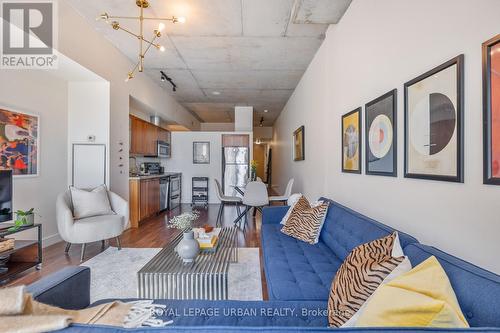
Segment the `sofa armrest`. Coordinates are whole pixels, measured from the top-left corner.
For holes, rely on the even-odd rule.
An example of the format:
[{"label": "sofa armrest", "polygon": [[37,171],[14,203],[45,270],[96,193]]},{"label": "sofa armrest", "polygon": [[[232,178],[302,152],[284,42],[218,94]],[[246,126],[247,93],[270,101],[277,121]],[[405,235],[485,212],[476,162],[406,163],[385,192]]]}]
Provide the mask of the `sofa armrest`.
[{"label": "sofa armrest", "polygon": [[47,276],[33,283],[26,288],[27,292],[31,294],[36,301],[66,309],[78,310],[88,307],[90,303],[90,268],[81,266],[70,266]]},{"label": "sofa armrest", "polygon": [[262,212],[262,224],[279,224],[283,218],[286,214],[289,208],[289,206],[269,206],[264,208]]}]

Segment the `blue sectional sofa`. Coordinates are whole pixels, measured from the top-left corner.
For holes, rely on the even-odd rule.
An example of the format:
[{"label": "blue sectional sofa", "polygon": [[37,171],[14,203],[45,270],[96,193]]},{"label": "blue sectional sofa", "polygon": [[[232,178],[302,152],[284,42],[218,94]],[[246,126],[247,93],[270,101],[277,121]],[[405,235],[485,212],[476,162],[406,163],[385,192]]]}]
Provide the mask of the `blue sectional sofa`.
[{"label": "blue sectional sofa", "polygon": [[[173,320],[173,324],[164,328],[145,328],[129,330],[113,327],[74,325],[62,331],[66,333],[101,332],[280,332],[322,332],[331,331],[327,326],[327,299],[331,283],[341,263],[352,249],[361,244],[391,233],[393,229],[328,199],[322,198],[331,202],[318,245],[310,245],[296,240],[280,232],[280,222],[289,207],[269,207],[264,209],[261,234],[264,267],[270,301],[257,302],[237,301],[186,301],[156,300],[157,303],[165,304],[169,310],[164,316],[163,320]],[[480,268],[432,247],[421,244],[412,236],[399,232],[401,245],[414,266],[431,256],[436,256],[447,273],[455,291],[463,312],[472,328],[467,330],[449,329],[383,328],[351,328],[342,330],[348,332],[500,332],[500,276]],[[63,270],[30,286],[29,290],[41,301],[74,309],[89,306],[89,269],[78,267]]]}]

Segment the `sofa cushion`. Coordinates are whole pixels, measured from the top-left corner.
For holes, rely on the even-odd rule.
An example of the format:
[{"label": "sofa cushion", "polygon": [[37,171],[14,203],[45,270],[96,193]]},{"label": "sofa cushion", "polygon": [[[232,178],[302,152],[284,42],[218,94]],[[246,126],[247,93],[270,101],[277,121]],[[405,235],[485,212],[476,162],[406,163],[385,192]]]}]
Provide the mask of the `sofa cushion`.
[{"label": "sofa cushion", "polygon": [[414,266],[419,264],[431,256],[435,256],[438,260],[447,274],[460,305],[462,311],[466,319],[471,327],[500,327],[500,276],[469,263],[432,247],[420,244],[411,244],[403,248],[404,252],[410,259]]},{"label": "sofa cushion", "polygon": [[435,257],[432,256],[408,272],[378,287],[364,308],[356,324],[359,327],[431,327],[454,328],[468,328],[469,326],[464,317],[446,273]]},{"label": "sofa cushion", "polygon": [[261,238],[268,292],[270,299],[281,300],[327,300],[332,280],[342,262],[331,250],[328,246],[321,242],[312,245],[293,238],[280,232],[281,224],[263,224]]},{"label": "sofa cushion", "polygon": [[367,301],[374,291],[405,259],[403,256],[399,257],[393,257],[394,247],[399,245],[397,234],[396,232],[390,235],[359,246],[352,250],[337,272],[331,287],[328,304],[329,316],[329,323],[330,327],[339,327],[345,324],[363,305]]},{"label": "sofa cushion", "polygon": [[311,206],[306,198],[303,195],[296,204],[292,208],[287,220],[281,230],[281,232],[287,235],[303,241],[310,244],[316,244],[319,239],[319,235],[324,222],[325,217],[328,207],[328,203],[322,203],[315,206]]},{"label": "sofa cushion", "polygon": [[[397,230],[378,222],[326,198],[321,198],[318,200],[329,201],[330,205],[320,237],[320,240],[330,248],[341,261],[344,261],[348,254],[357,246],[386,236]],[[403,248],[409,244],[418,242],[414,237],[398,231],[401,245]]]}]

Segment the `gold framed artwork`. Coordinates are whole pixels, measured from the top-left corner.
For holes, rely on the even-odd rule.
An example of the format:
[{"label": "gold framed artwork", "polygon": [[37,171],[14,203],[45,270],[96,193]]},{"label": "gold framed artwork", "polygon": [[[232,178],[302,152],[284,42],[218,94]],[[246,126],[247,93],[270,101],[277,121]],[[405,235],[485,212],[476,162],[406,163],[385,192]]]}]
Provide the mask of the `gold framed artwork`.
[{"label": "gold framed artwork", "polygon": [[293,159],[294,161],[298,161],[305,160],[305,142],[304,138],[305,132],[304,126],[302,126],[293,132]]},{"label": "gold framed artwork", "polygon": [[361,107],[360,107],[342,116],[342,172],[361,174]]}]

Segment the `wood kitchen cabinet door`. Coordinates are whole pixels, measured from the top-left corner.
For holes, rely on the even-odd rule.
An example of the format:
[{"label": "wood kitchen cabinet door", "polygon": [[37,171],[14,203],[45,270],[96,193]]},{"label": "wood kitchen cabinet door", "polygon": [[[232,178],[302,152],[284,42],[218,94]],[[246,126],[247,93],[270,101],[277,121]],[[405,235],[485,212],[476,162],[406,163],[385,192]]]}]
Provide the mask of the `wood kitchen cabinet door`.
[{"label": "wood kitchen cabinet door", "polygon": [[141,180],[140,191],[140,218],[141,220],[154,215],[159,212],[160,208],[160,186],[159,179],[148,179],[144,180]]},{"label": "wood kitchen cabinet door", "polygon": [[149,196],[150,196],[149,200],[150,212],[152,216],[160,211],[160,183],[159,179],[155,179],[151,181],[150,185]]},{"label": "wood kitchen cabinet door", "polygon": [[170,143],[170,132],[167,130],[160,128],[158,130],[158,140],[165,142]]},{"label": "wood kitchen cabinet door", "polygon": [[142,137],[144,134],[144,122],[136,117],[130,116],[130,153],[135,154],[143,154],[145,150],[143,145],[143,141]]},{"label": "wood kitchen cabinet door", "polygon": [[156,126],[151,124],[147,123],[146,136],[146,143],[145,141],[146,150],[145,154],[149,156],[156,156],[157,154],[158,129]]}]

